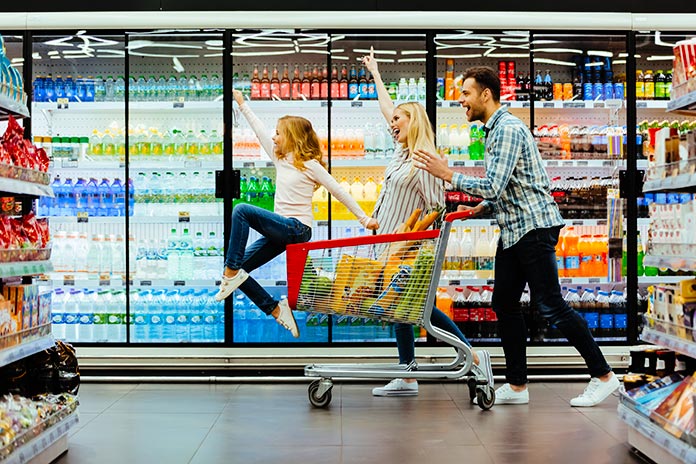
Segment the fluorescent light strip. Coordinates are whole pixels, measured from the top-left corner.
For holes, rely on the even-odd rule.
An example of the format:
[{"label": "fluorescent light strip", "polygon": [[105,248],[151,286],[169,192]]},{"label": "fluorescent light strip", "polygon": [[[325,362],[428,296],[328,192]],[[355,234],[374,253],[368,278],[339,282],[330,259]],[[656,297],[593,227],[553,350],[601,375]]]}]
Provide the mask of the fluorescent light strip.
[{"label": "fluorescent light strip", "polygon": [[247,52],[231,52],[231,56],[267,56],[284,55],[288,55],[295,54],[295,50],[285,50],[281,51],[269,51]]},{"label": "fluorescent light strip", "polygon": [[310,50],[300,50],[300,53],[311,54],[320,54],[329,55],[330,53],[326,50],[314,50],[308,49]]},{"label": "fluorescent light strip", "polygon": [[204,54],[203,57],[222,57],[223,55],[223,53],[214,53],[210,54]]},{"label": "fluorescent light strip", "polygon": [[415,62],[426,62],[426,58],[424,57],[422,58],[400,58],[396,61],[400,63]]},{"label": "fluorescent light strip", "polygon": [[575,67],[577,63],[544,58],[539,58],[535,57],[533,60],[534,63],[540,63],[558,65],[562,66]]},{"label": "fluorescent light strip", "polygon": [[651,55],[653,56],[649,56],[645,59],[648,61],[671,61],[675,58],[673,55]]},{"label": "fluorescent light strip", "polygon": [[489,45],[481,44],[463,44],[461,45],[448,45],[438,46],[437,49],[438,50],[456,49],[460,48],[467,49],[492,49],[496,48]]},{"label": "fluorescent light strip", "polygon": [[129,51],[129,55],[139,56],[144,57],[148,57],[171,58],[175,57],[180,58],[198,58],[201,56],[197,54],[195,55],[180,55],[164,54],[148,53]]},{"label": "fluorescent light strip", "polygon": [[60,52],[55,50],[52,50],[48,52],[48,56],[52,57],[60,54]]},{"label": "fluorescent light strip", "polygon": [[625,64],[626,64],[626,60],[615,60],[613,63],[614,65]]},{"label": "fluorescent light strip", "polygon": [[427,50],[405,50],[401,51],[401,53],[402,56],[414,55],[428,54]]},{"label": "fluorescent light strip", "polygon": [[11,62],[14,66],[14,64],[20,64],[24,62],[24,58],[20,57],[18,58],[13,58],[12,57]]},{"label": "fluorescent light strip", "polygon": [[581,54],[584,52],[583,51],[579,49],[563,48],[538,48],[540,49],[536,49],[532,50],[536,53],[538,52],[545,53],[570,53]]},{"label": "fluorescent light strip", "polygon": [[588,56],[593,56],[608,57],[610,58],[614,56],[613,52],[608,51],[592,50],[588,50],[587,53]]},{"label": "fluorescent light strip", "polygon": [[488,57],[495,58],[528,58],[530,54],[516,53],[492,53],[484,52],[484,54],[483,55]]},{"label": "fluorescent light strip", "polygon": [[[393,50],[374,50],[374,54],[397,55],[397,52]],[[368,54],[372,51],[370,49],[366,49],[356,48],[358,49],[353,49],[353,53],[359,53]]]},{"label": "fluorescent light strip", "polygon": [[477,58],[484,56],[481,54],[466,54],[450,55],[436,54],[434,58],[455,59]]},{"label": "fluorescent light strip", "polygon": [[344,53],[345,51],[345,49],[337,49],[339,48],[333,49],[333,47],[331,51],[332,55],[334,53]]},{"label": "fluorescent light strip", "polygon": [[336,56],[332,55],[332,59],[335,60],[340,60],[349,61],[350,59],[349,57],[345,56]]},{"label": "fluorescent light strip", "polygon": [[556,40],[541,39],[537,40],[533,40],[531,43],[535,45],[543,45],[560,43],[562,41]]},{"label": "fluorescent light strip", "polygon": [[205,47],[209,50],[222,50],[226,49],[224,47],[208,46],[209,47]]},{"label": "fluorescent light strip", "polygon": [[499,40],[502,42],[528,42],[530,38],[526,37],[518,37],[520,38],[512,37],[501,37]]},{"label": "fluorescent light strip", "polygon": [[209,47],[223,47],[223,41],[221,40],[207,40],[206,42],[205,40],[205,45]]},{"label": "fluorescent light strip", "polygon": [[41,53],[35,52],[32,53],[32,58],[35,59],[40,59],[42,58],[40,54]]}]

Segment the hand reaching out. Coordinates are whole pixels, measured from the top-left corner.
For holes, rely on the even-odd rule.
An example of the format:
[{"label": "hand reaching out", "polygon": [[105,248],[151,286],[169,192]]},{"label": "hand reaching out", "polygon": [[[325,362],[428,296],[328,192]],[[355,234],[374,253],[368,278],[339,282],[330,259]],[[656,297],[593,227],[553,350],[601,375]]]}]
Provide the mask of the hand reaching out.
[{"label": "hand reaching out", "polygon": [[370,73],[374,75],[378,73],[378,66],[377,62],[374,57],[374,51],[372,45],[370,48],[370,54],[362,57],[361,60],[362,63]]},{"label": "hand reaching out", "polygon": [[241,105],[245,102],[244,97],[241,91],[237,90],[233,90],[233,97],[236,102],[239,105]]}]

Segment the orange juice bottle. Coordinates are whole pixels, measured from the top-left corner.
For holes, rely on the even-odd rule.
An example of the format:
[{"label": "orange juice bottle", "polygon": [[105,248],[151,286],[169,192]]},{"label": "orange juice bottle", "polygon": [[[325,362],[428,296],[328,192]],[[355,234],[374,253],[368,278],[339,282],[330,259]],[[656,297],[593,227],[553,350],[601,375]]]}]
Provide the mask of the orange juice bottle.
[{"label": "orange juice bottle", "polygon": [[454,319],[453,302],[452,298],[447,291],[447,289],[442,287],[438,287],[436,299],[436,307],[445,314],[452,320]]},{"label": "orange juice bottle", "polygon": [[580,261],[579,266],[579,276],[586,277],[594,276],[593,260],[593,256],[591,240],[591,235],[582,235],[578,242],[578,249]]},{"label": "orange juice bottle", "polygon": [[575,232],[574,228],[570,227],[565,237],[565,247],[564,251],[565,259],[565,268],[567,277],[578,277],[580,272],[580,257],[578,247],[578,236]]},{"label": "orange juice bottle", "polygon": [[556,257],[558,273],[559,277],[566,277],[564,248],[565,242],[565,234],[560,234],[556,247]]},{"label": "orange juice bottle", "polygon": [[606,236],[602,235],[596,235],[592,238],[594,238],[595,245],[594,252],[595,264],[597,271],[597,275],[605,277],[608,275],[608,240]]}]

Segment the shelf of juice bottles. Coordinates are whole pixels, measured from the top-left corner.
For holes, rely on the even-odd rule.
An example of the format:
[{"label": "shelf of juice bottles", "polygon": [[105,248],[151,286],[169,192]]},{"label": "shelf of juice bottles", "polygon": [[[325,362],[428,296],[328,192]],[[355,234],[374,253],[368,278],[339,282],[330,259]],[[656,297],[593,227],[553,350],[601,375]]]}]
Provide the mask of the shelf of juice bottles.
[{"label": "shelf of juice bottles", "polygon": [[696,115],[696,92],[692,92],[674,100],[669,101],[667,105],[667,111],[690,115]]},{"label": "shelf of juice bottles", "polygon": [[3,464],[27,464],[31,462],[38,462],[45,463],[52,462],[67,450],[67,436],[70,430],[80,421],[76,408],[69,408],[59,412],[49,417],[42,423],[28,431],[25,436],[15,437],[15,441],[24,442],[13,449],[12,453],[2,459]]},{"label": "shelf of juice bottles", "polygon": [[655,457],[656,453],[651,451],[651,447],[653,446],[666,451],[672,456],[677,459],[673,462],[696,463],[696,448],[686,442],[681,440],[668,432],[659,425],[651,421],[650,418],[626,405],[623,399],[625,395],[621,394],[621,401],[618,406],[618,414],[620,419],[628,425],[631,429],[636,431],[640,436],[645,437],[645,441],[640,440],[638,449],[645,453],[648,457]]},{"label": "shelf of juice bottles", "polygon": [[[696,254],[682,255],[664,255],[646,254],[643,261],[643,265],[653,267],[670,269],[676,271],[696,271]],[[685,245],[689,247],[694,247],[694,245]]]},{"label": "shelf of juice bottles", "polygon": [[6,120],[10,115],[16,118],[21,117],[29,117],[30,115],[29,110],[25,103],[16,101],[16,100],[10,98],[6,95],[0,93],[0,120]]}]

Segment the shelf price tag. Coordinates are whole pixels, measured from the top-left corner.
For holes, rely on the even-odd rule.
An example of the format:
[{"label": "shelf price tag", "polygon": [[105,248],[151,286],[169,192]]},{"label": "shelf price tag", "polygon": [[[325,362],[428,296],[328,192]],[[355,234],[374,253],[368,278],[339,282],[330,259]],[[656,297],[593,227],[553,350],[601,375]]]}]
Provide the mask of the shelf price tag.
[{"label": "shelf price tag", "polygon": [[69,107],[69,99],[67,98],[58,98],[57,101],[57,109],[68,109]]},{"label": "shelf price tag", "polygon": [[572,279],[570,278],[561,278],[560,281],[561,284],[570,284],[572,283]]},{"label": "shelf price tag", "polygon": [[329,106],[329,102],[325,100],[323,100],[320,105],[322,108],[327,107]]},{"label": "shelf price tag", "polygon": [[555,103],[553,102],[543,102],[542,107],[545,108],[555,108]]},{"label": "shelf price tag", "polygon": [[501,106],[503,106],[507,108],[509,108],[511,105],[512,104],[508,101],[504,101],[500,102],[501,104]]},{"label": "shelf price tag", "polygon": [[594,102],[593,107],[596,108],[604,108],[605,106],[605,102]]},{"label": "shelf price tag", "polygon": [[75,284],[75,279],[74,275],[68,274],[67,274],[63,276],[63,285],[66,286],[74,286]]},{"label": "shelf price tag", "polygon": [[589,278],[588,281],[590,283],[600,283],[600,278],[596,277],[591,277],[593,278]]},{"label": "shelf price tag", "polygon": [[141,280],[140,282],[140,286],[152,286],[152,281],[150,280]]},{"label": "shelf price tag", "polygon": [[183,223],[189,223],[190,221],[190,213],[187,211],[180,211],[178,217],[178,222]]},{"label": "shelf price tag", "polygon": [[555,167],[559,166],[559,162],[557,161],[547,161],[546,163],[547,167]]},{"label": "shelf price tag", "polygon": [[475,161],[473,162],[474,167],[482,167],[484,166],[484,162],[479,160]]},{"label": "shelf price tag", "polygon": [[89,221],[89,216],[87,212],[78,212],[77,215],[77,223],[88,223]]},{"label": "shelf price tag", "polygon": [[437,101],[436,103],[436,107],[438,107],[438,108],[443,106],[443,102],[441,101]]},{"label": "shelf price tag", "polygon": [[173,283],[174,286],[185,286],[186,284],[187,283],[183,280],[175,280]]},{"label": "shelf price tag", "polygon": [[100,274],[99,277],[99,285],[102,286],[110,286],[111,284],[110,275],[108,274]]},{"label": "shelf price tag", "polygon": [[461,281],[459,280],[449,280],[448,285],[451,286],[457,286],[461,285]]},{"label": "shelf price tag", "polygon": [[523,102],[522,103],[522,108],[529,108],[531,107],[531,103],[527,101]]},{"label": "shelf price tag", "polygon": [[287,286],[287,281],[283,280],[279,280],[275,281],[275,286]]},{"label": "shelf price tag", "polygon": [[78,162],[77,160],[66,159],[62,159],[64,160],[61,160],[61,167],[64,168],[77,168],[79,167]]},{"label": "shelf price tag", "polygon": [[351,101],[351,108],[362,108],[363,106],[363,102],[361,101]]},{"label": "shelf price tag", "polygon": [[647,108],[648,106],[647,102],[645,101],[637,101],[636,103],[636,107],[639,108]]},{"label": "shelf price tag", "polygon": [[184,101],[185,101],[184,97],[179,97],[177,101],[173,102],[173,108],[178,109],[183,109],[184,107]]},{"label": "shelf price tag", "polygon": [[585,108],[585,104],[584,102],[570,101],[568,102],[563,102],[562,106],[564,107],[562,108]]}]

